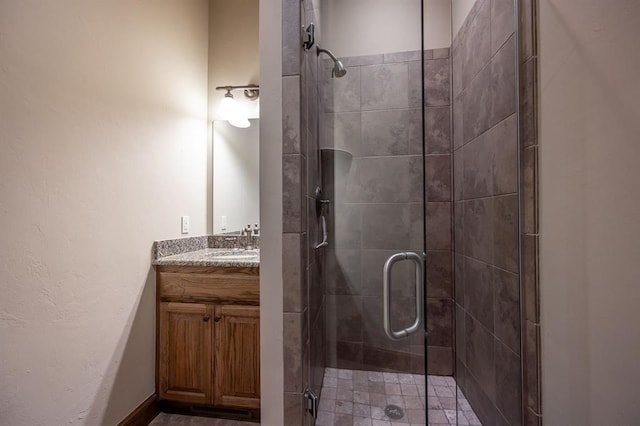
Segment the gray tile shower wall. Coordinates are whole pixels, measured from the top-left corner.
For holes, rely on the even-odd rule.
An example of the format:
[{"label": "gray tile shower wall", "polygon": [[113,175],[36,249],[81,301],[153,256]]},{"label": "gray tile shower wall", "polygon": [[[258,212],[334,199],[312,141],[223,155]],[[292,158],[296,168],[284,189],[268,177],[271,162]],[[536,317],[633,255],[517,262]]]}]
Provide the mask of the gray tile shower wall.
[{"label": "gray tile shower wall", "polygon": [[304,58],[300,43],[300,29],[303,12],[301,2],[297,0],[283,0],[282,6],[283,26],[282,98],[283,102],[283,254],[282,262],[283,272],[283,344],[284,366],[284,417],[286,425],[300,425],[309,423],[304,407],[303,397],[305,389],[309,387],[309,321],[308,274],[309,264],[307,256],[308,227],[307,196],[307,142],[304,115],[307,111],[305,92]]},{"label": "gray tile shower wall", "polygon": [[452,45],[453,67],[453,113],[454,227],[456,346],[455,350],[457,383],[484,424],[521,424],[522,415],[520,342],[521,328],[519,282],[518,231],[518,149],[516,103],[516,38],[514,32],[513,0],[477,0]]},{"label": "gray tile shower wall", "polygon": [[[349,369],[422,373],[424,369],[423,340],[418,336],[397,342],[390,341],[384,333],[382,322],[382,265],[390,255],[403,250],[423,250],[422,121],[421,51],[409,51],[366,56],[341,58],[347,69],[346,77],[331,79],[331,61],[321,59],[318,72],[320,99],[320,146],[322,153],[323,185],[331,202],[329,220],[330,244],[326,254],[326,354],[328,366]],[[430,374],[450,375],[453,371],[452,210],[450,106],[450,68],[449,49],[425,50],[425,97],[427,198],[427,327],[429,331],[428,368]],[[415,315],[414,299],[410,285],[396,287],[392,293],[393,325],[396,329],[408,326]],[[409,265],[400,263],[394,270],[394,283],[410,283],[413,278]]]},{"label": "gray tile shower wall", "polygon": [[316,0],[283,0],[283,227],[284,343],[285,425],[313,425],[313,420],[304,408],[304,391],[308,388],[320,394],[325,365],[324,338],[324,321],[325,297],[323,271],[325,262],[323,250],[314,250],[320,235],[320,212],[316,211],[315,188],[320,185],[320,158],[318,138],[318,96],[317,73],[318,61],[315,49],[304,53],[301,44],[300,28],[311,23],[316,24],[316,41],[321,42],[322,30],[318,23],[320,2]]}]

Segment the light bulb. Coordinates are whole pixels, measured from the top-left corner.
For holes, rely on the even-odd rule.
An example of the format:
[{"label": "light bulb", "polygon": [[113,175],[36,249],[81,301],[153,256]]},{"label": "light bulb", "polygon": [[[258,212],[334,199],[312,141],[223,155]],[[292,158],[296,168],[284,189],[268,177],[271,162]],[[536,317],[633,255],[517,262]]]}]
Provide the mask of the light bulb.
[{"label": "light bulb", "polygon": [[224,120],[228,120],[236,116],[237,116],[239,107],[237,101],[231,96],[225,95],[220,104],[220,117]]}]

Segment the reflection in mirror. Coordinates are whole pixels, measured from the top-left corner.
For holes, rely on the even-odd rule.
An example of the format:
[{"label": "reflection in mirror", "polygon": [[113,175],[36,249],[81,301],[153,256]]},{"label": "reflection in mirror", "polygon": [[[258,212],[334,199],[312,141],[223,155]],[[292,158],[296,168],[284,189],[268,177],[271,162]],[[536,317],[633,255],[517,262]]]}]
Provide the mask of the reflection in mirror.
[{"label": "reflection in mirror", "polygon": [[213,128],[213,228],[214,234],[238,233],[249,225],[253,226],[259,222],[259,119],[250,119],[251,126],[247,128],[239,128],[232,126],[226,121],[214,121]]}]

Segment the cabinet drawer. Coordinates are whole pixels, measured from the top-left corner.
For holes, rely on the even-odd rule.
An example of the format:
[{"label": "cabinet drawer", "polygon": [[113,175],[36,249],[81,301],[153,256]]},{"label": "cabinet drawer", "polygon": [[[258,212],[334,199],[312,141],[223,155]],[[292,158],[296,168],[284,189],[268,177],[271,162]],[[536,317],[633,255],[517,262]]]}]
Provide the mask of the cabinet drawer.
[{"label": "cabinet drawer", "polygon": [[158,268],[157,282],[160,299],[172,301],[203,301],[259,305],[259,275],[258,268],[217,268],[195,267],[165,267]]}]

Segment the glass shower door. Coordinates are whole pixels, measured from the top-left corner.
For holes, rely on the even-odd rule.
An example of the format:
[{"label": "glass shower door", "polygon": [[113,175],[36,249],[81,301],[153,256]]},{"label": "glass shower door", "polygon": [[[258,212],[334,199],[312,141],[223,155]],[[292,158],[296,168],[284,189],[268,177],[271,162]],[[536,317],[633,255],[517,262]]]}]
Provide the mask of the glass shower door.
[{"label": "glass shower door", "polygon": [[[319,410],[316,424],[373,424],[377,421],[411,424],[522,424],[521,309],[519,251],[519,168],[517,98],[517,27],[515,21],[515,0],[374,0],[324,0],[305,3],[305,25],[315,23],[315,43],[306,53],[306,86],[311,102],[307,106],[309,124],[319,138],[309,138],[309,149],[317,158],[323,202],[318,209],[318,228],[326,231],[326,243],[314,250],[321,279],[320,324],[321,334],[312,333],[324,356],[318,376]],[[325,231],[309,237],[324,241]]]},{"label": "glass shower door", "polygon": [[[434,424],[455,421],[455,387],[453,380],[453,338],[450,121],[449,8],[442,11],[445,44],[423,49],[421,0],[392,0],[369,2],[350,0],[329,0],[318,3],[320,20],[316,24],[316,50],[319,45],[317,70],[319,146],[323,204],[328,243],[323,249],[325,369],[317,424],[369,424],[375,420],[426,425],[430,386],[425,373],[433,374],[443,398],[450,397],[454,407]],[[435,127],[425,140],[425,120]]]}]

